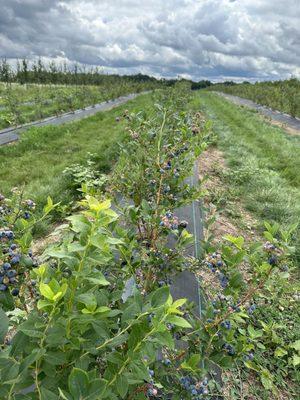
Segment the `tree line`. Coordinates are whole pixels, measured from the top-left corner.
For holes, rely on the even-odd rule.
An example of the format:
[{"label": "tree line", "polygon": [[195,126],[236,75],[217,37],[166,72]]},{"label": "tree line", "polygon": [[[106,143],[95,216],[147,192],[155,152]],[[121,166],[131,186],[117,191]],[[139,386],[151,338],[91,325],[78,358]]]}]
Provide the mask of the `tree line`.
[{"label": "tree line", "polygon": [[0,82],[11,83],[13,82],[23,84],[33,83],[38,84],[48,84],[101,85],[105,82],[106,83],[110,80],[115,80],[118,78],[126,81],[143,82],[162,82],[168,85],[173,85],[173,82],[162,79],[159,80],[153,77],[142,74],[128,75],[120,76],[115,74],[109,75],[103,73],[99,67],[88,67],[77,64],[69,65],[66,63],[56,63],[53,61],[48,64],[46,64],[40,59],[30,62],[26,59],[18,60],[15,68],[5,59],[0,60]]},{"label": "tree line", "polygon": [[[155,83],[167,86],[173,86],[179,79],[168,79],[162,78],[158,79],[144,74],[127,75],[121,76],[114,74],[109,75],[104,73],[99,67],[88,67],[84,65],[80,65],[76,63],[72,65],[65,63],[57,63],[53,61],[46,65],[40,58],[31,62],[26,59],[18,60],[15,69],[5,58],[0,61],[0,81],[6,83],[33,84],[55,84],[78,85],[101,85],[112,81],[116,82],[116,78],[124,81],[142,83],[142,82]],[[198,82],[182,79],[190,83],[192,90],[198,90],[212,85],[211,81],[205,80]]]}]

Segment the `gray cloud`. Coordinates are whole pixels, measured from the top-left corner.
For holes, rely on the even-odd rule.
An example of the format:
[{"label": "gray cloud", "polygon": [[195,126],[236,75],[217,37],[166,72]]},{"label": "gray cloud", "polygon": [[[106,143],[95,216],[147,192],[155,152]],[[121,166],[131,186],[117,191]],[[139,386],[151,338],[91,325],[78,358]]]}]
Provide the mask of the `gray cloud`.
[{"label": "gray cloud", "polygon": [[300,75],[300,31],[299,26],[300,4],[298,0],[241,0],[144,0],[68,0],[0,0],[0,57],[15,59],[25,57],[33,59],[40,56],[48,60],[54,59],[100,66],[109,72],[130,73],[142,72],[159,76],[173,77],[180,75],[197,79],[276,79]]}]

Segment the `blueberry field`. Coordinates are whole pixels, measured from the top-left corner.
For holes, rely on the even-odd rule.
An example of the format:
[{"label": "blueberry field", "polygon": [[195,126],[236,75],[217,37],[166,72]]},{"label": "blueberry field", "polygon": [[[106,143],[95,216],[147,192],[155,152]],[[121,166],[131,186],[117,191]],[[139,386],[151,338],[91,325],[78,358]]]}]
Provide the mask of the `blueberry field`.
[{"label": "blueberry field", "polygon": [[152,90],[160,84],[132,82],[120,79],[112,82],[103,82],[97,86],[87,85],[55,85],[47,84],[43,85],[37,84],[31,84],[21,85],[17,83],[13,84],[0,84],[0,129],[16,126],[54,116],[59,116],[68,112],[72,112],[89,107],[93,107],[97,104],[113,100],[119,97],[133,93],[138,93],[143,91]]},{"label": "blueberry field", "polygon": [[56,70],[25,73],[23,68],[7,82],[7,67],[2,65],[0,111],[1,127],[13,126],[65,111],[70,111],[131,93],[141,93],[137,97],[118,107],[75,122],[62,125],[31,128],[21,133],[18,141],[0,148],[0,400],[120,400],[170,399],[175,400],[226,399],[235,400],[299,399],[300,378],[300,296],[299,273],[300,249],[300,136],[290,134],[283,128],[272,125],[250,110],[238,107],[209,90],[192,90],[190,81],[168,82],[143,78],[136,80],[110,76],[97,82],[98,74],[75,75]]},{"label": "blueberry field", "polygon": [[253,84],[249,82],[245,82],[237,84],[233,82],[227,82],[220,84],[213,85],[211,89],[252,100],[254,102],[288,114],[294,117],[300,117],[300,81],[296,78],[291,78],[293,79],[271,82],[257,82]]}]

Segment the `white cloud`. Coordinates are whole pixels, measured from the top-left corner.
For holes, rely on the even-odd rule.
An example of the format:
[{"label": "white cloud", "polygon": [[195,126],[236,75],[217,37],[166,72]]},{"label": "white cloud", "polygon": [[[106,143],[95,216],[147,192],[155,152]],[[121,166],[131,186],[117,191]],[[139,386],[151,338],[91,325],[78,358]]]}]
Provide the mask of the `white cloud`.
[{"label": "white cloud", "polygon": [[196,80],[204,78],[213,79],[235,78],[240,79],[278,79],[300,74],[300,33],[298,17],[300,13],[300,4],[298,0],[236,0],[144,0],[0,0],[0,55],[11,58],[44,56],[48,59],[64,56],[70,61],[102,66],[109,71],[124,73],[133,73],[140,72],[171,77],[179,75],[189,76]]}]

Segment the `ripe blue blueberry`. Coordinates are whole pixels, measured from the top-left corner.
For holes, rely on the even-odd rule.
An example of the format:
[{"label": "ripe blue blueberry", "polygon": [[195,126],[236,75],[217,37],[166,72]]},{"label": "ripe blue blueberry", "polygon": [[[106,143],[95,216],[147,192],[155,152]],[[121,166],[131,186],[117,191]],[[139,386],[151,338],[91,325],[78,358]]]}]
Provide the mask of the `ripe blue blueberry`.
[{"label": "ripe blue blueberry", "polygon": [[18,296],[19,294],[19,289],[18,288],[14,288],[11,292],[12,296]]},{"label": "ripe blue blueberry", "polygon": [[11,259],[11,263],[12,265],[17,264],[20,262],[20,257],[21,256],[17,255],[15,256]]},{"label": "ripe blue blueberry", "polygon": [[253,304],[248,308],[248,313],[251,314],[256,310],[256,306],[257,305]]},{"label": "ripe blue blueberry", "polygon": [[0,284],[0,291],[6,291],[7,290],[7,286],[4,284]]},{"label": "ripe blue blueberry", "polygon": [[276,256],[272,255],[269,259],[268,262],[270,265],[275,266],[277,264],[277,260],[278,261]]},{"label": "ripe blue blueberry", "polygon": [[3,265],[3,269],[6,271],[10,269],[11,268],[11,264],[9,263],[4,263]]},{"label": "ripe blue blueberry", "polygon": [[5,234],[7,238],[11,240],[12,239],[14,238],[14,233],[11,231],[6,231]]},{"label": "ripe blue blueberry", "polygon": [[223,321],[221,324],[222,328],[223,326],[224,328],[229,330],[230,328],[231,330],[231,325],[230,321]]},{"label": "ripe blue blueberry", "polygon": [[30,213],[29,212],[25,212],[23,216],[25,220],[26,219],[29,219],[30,217]]},{"label": "ripe blue blueberry", "polygon": [[7,272],[7,276],[8,278],[12,278],[16,276],[17,274],[16,270],[8,270]]}]

